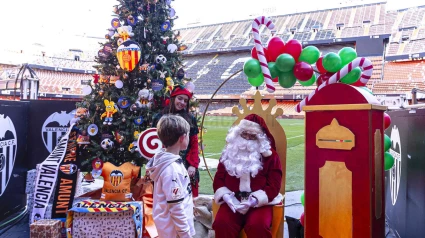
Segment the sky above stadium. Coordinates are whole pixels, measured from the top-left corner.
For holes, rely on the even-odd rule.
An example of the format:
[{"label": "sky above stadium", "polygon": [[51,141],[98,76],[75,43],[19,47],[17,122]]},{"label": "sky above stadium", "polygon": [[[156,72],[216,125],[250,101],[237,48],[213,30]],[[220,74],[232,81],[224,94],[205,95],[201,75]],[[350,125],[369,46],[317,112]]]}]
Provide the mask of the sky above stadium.
[{"label": "sky above stadium", "polygon": [[[0,38],[0,49],[21,47],[35,49],[34,43],[38,43],[53,50],[60,48],[77,48],[86,49],[92,47],[97,40],[91,40],[92,44],[88,44],[85,36],[103,37],[110,26],[113,5],[117,4],[117,0],[25,0],[23,1],[2,1],[0,6],[3,10],[0,16],[1,22],[8,25]],[[309,0],[296,1],[272,0],[216,0],[212,1],[206,0],[177,0],[172,2],[172,6],[176,11],[179,19],[175,21],[175,29],[187,27],[246,19],[250,19],[260,15],[276,15],[340,7],[350,4],[361,4],[379,1],[365,0],[329,0],[325,1]],[[387,10],[391,10],[423,5],[424,0],[387,0]]]}]

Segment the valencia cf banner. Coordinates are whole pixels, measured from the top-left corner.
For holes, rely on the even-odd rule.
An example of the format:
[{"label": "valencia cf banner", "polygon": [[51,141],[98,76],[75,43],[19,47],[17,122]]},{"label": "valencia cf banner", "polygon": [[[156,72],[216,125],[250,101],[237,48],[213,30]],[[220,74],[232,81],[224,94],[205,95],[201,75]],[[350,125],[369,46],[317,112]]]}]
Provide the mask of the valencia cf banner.
[{"label": "valencia cf banner", "polygon": [[73,129],[71,131],[66,149],[66,153],[64,158],[60,164],[58,172],[58,176],[54,198],[52,209],[52,219],[66,219],[66,215],[68,210],[72,207],[73,199],[75,195],[78,174],[79,156],[79,150],[77,142],[77,130]]},{"label": "valencia cf banner", "polygon": [[[66,164],[71,164],[73,161],[76,166],[76,161],[71,159],[75,158],[71,155],[74,151],[70,149],[76,141],[76,131],[71,129],[74,125],[72,124],[67,132],[60,140],[49,156],[41,163],[37,176],[35,185],[33,210],[31,216],[31,224],[37,220],[44,218],[45,213],[50,199],[53,193],[53,188],[57,187],[55,196],[59,193],[61,200],[68,196],[71,200],[72,187],[75,193],[75,187],[74,183],[67,180],[58,180],[59,174],[65,172],[60,172],[60,166],[63,165],[63,171],[72,171],[75,173],[77,172],[72,170],[77,168],[70,165],[67,169]],[[67,182],[66,187],[61,187],[60,184],[63,184]],[[55,186],[57,181],[59,181],[59,186]],[[64,179],[61,175],[59,179]],[[55,199],[55,204],[57,199],[58,196]],[[67,192],[71,190],[70,194]]]}]

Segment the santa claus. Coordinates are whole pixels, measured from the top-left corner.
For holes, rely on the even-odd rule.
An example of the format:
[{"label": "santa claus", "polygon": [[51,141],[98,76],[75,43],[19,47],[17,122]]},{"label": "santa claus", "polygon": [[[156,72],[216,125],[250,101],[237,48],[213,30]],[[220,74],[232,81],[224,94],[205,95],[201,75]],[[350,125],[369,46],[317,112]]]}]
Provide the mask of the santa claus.
[{"label": "santa claus", "polygon": [[223,238],[227,237],[232,238],[239,237],[240,230],[244,229],[248,237],[263,238],[272,237],[270,229],[272,222],[272,206],[280,203],[283,197],[279,192],[281,186],[282,174],[282,170],[279,157],[275,150],[275,142],[263,119],[257,115],[251,114],[246,117],[236,126],[231,128],[226,138],[227,144],[222,154],[214,180],[213,187],[215,192],[214,197],[215,202],[221,205],[215,219],[213,226],[217,237]]}]

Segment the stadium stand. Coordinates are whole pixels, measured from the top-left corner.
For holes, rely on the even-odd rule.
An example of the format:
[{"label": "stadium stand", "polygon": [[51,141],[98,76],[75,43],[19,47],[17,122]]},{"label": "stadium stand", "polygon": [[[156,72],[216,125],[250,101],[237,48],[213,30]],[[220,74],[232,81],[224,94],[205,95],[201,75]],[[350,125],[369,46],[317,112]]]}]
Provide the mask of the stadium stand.
[{"label": "stadium stand", "polygon": [[[405,94],[410,92],[413,87],[425,89],[424,81],[425,77],[424,59],[413,61],[413,55],[425,53],[425,6],[421,6],[393,11],[387,11],[385,2],[314,11],[272,16],[275,27],[273,33],[262,25],[260,29],[263,45],[275,34],[285,41],[296,39],[300,41],[305,45],[310,44],[316,45],[324,56],[327,52],[338,52],[343,46],[356,47],[357,38],[373,38],[384,35],[389,39],[381,55],[374,54],[370,56],[366,55],[372,62],[374,66],[374,72],[367,86],[378,94]],[[224,80],[242,68],[246,59],[250,58],[250,50],[254,44],[251,33],[252,19],[179,29],[182,43],[189,47],[184,52],[186,77],[193,79],[196,86],[196,94],[201,98],[200,111],[204,108],[205,102]],[[32,54],[21,52],[1,52],[0,53],[0,63],[5,63],[1,67],[5,68],[25,62],[35,65],[47,66],[57,68],[64,68],[63,72],[45,69],[35,69],[40,79],[40,92],[69,95],[81,94],[81,80],[91,80],[91,74],[71,72],[66,69],[85,70],[93,70],[94,61],[97,51],[87,51],[81,52],[69,51],[56,53]],[[209,108],[209,113],[228,114],[241,96],[249,98],[255,88],[251,87],[243,73],[239,73],[225,84],[217,93],[217,99]],[[278,106],[284,109],[286,115],[294,115],[293,106],[306,95],[316,88],[315,86],[305,87],[297,84],[290,89],[284,89],[276,83],[277,89],[275,95],[278,99]],[[387,56],[403,56],[406,62],[385,62]]]}]

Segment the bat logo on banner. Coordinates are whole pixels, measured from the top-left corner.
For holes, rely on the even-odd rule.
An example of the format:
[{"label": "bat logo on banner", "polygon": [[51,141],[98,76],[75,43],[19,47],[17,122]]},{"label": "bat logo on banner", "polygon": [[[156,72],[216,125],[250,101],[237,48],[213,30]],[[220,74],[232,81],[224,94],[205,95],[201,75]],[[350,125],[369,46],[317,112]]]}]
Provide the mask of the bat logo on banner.
[{"label": "bat logo on banner", "polygon": [[11,177],[15,162],[17,150],[17,137],[15,128],[13,123],[11,119],[3,114],[0,114],[0,196],[3,194],[6,188]]},{"label": "bat logo on banner", "polygon": [[45,146],[47,150],[51,153],[56,146],[61,137],[66,134],[69,128],[71,119],[75,116],[76,110],[74,110],[67,114],[65,110],[59,113],[55,112],[48,117],[43,124],[41,132],[42,138]]},{"label": "bat logo on banner", "polygon": [[398,195],[400,185],[401,173],[401,160],[402,156],[401,143],[399,130],[396,125],[394,125],[391,131],[391,146],[389,150],[389,153],[393,156],[394,160],[394,165],[390,170],[390,180],[391,198],[392,204],[395,205]]},{"label": "bat logo on banner", "polygon": [[110,174],[110,180],[111,184],[115,187],[119,186],[122,181],[124,177],[123,173],[119,170],[113,170]]}]

